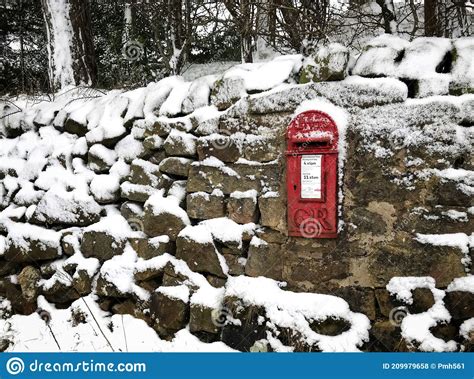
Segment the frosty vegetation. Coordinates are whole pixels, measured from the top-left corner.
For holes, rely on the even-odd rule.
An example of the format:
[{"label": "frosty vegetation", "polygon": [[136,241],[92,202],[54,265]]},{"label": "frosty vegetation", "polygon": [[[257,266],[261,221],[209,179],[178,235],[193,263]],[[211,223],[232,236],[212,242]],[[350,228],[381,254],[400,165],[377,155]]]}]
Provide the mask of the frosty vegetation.
[{"label": "frosty vegetation", "polygon": [[[2,30],[4,51],[0,111],[0,351],[368,351],[392,338],[407,351],[461,351],[472,348],[474,328],[472,267],[474,178],[472,168],[474,59],[470,3],[376,1],[343,3],[319,1],[266,0],[107,2],[68,0],[35,2],[7,2],[2,5],[6,28]],[[297,113],[317,109],[333,117],[339,131],[339,230],[362,241],[362,247],[338,256],[328,241],[287,243],[283,182],[284,130]],[[403,244],[401,262],[382,261],[391,253],[381,249],[379,267],[411,270],[409,255],[413,246],[427,248],[424,256],[434,268],[429,275],[375,273],[362,264],[343,267],[351,253],[363,263],[368,250],[380,242],[386,224],[390,240],[382,247],[398,251],[399,236]],[[308,267],[329,275],[336,265],[334,288],[312,289],[319,277],[297,277]],[[303,257],[303,268],[288,266],[275,273],[291,250]],[[367,188],[368,208],[353,210],[358,188]],[[355,166],[360,174],[349,189],[344,180]],[[449,206],[428,203],[447,195]],[[353,223],[344,220],[359,210],[363,215]],[[404,319],[393,319],[392,311],[402,307]],[[394,196],[388,201],[371,201],[370,196]],[[377,178],[377,164],[391,173]],[[407,220],[413,215],[423,220],[413,227]],[[359,276],[352,283],[343,270]],[[381,190],[375,181],[390,178]],[[325,251],[306,257],[322,245]],[[425,224],[442,225],[432,232]],[[417,206],[420,197],[430,206]],[[401,208],[403,221],[395,223]],[[365,289],[373,296],[366,302]],[[413,266],[423,272],[432,268]],[[283,271],[293,282],[283,280]],[[405,200],[396,195],[410,193]]]},{"label": "frosty vegetation", "polygon": [[472,35],[472,3],[467,1],[414,0],[312,1],[288,0],[258,0],[166,1],[162,0],[142,1],[97,1],[93,0],[31,1],[10,0],[0,4],[2,23],[0,42],[2,47],[0,82],[0,94],[32,93],[56,90],[70,84],[91,85],[106,88],[143,85],[166,76],[180,74],[192,78],[202,76],[202,64],[211,65],[205,72],[223,72],[237,61],[250,62],[269,59],[277,54],[310,53],[329,43],[339,43],[350,48],[354,54],[360,53],[364,44],[372,37],[382,33],[397,35],[407,40],[422,36],[433,36],[453,38]]}]

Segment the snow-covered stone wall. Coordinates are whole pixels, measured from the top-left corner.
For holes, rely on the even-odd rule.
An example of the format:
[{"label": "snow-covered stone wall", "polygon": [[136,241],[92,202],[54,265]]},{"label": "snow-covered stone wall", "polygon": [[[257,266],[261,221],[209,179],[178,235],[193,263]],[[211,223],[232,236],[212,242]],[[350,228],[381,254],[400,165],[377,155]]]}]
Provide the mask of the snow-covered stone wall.
[{"label": "snow-covered stone wall", "polygon": [[[103,349],[119,349],[117,314],[130,314],[129,327],[157,331],[155,349],[170,350],[188,347],[193,350],[294,351],[414,350],[437,351],[472,349],[474,289],[472,259],[474,244],[474,130],[473,59],[474,40],[431,39],[406,43],[384,36],[372,42],[351,68],[341,47],[332,47],[318,57],[284,56],[267,63],[235,66],[220,77],[212,75],[188,82],[174,76],[132,91],[101,93],[72,89],[56,96],[55,101],[19,104],[21,113],[8,103],[4,104],[0,144],[0,278],[1,309],[12,333],[0,345],[12,350],[25,348],[18,331],[22,315],[47,318],[51,329],[59,329],[68,349],[88,349],[94,337],[88,335],[74,345],[73,331],[83,323],[113,324],[104,331]],[[287,237],[285,131],[300,104],[329,112],[339,112],[347,122],[341,154],[340,229],[337,239]],[[137,336],[135,349],[150,349],[150,337]],[[423,68],[414,73],[413,67],[419,63]],[[50,331],[44,328],[44,340]]]}]

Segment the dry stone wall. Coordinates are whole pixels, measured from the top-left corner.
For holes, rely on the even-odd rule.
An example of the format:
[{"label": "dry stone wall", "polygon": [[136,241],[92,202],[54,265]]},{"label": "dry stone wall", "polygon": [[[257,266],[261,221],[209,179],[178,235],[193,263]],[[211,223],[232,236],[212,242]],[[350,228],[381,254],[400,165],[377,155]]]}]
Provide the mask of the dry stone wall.
[{"label": "dry stone wall", "polygon": [[[373,53],[380,59],[400,60],[400,50],[414,55],[406,45],[387,47],[384,39],[370,45],[352,70],[362,76],[347,76],[347,54],[338,47],[329,50],[300,76],[309,83],[297,85],[293,79],[269,92],[236,77],[173,83],[173,77],[149,86],[146,101],[127,93],[104,101],[100,117],[94,114],[83,117],[84,109],[43,111],[35,115],[33,122],[10,122],[4,125],[5,146],[12,150],[0,164],[0,296],[10,300],[12,314],[31,314],[38,310],[38,296],[64,309],[77,299],[92,294],[102,310],[115,314],[130,314],[147,322],[164,339],[173,339],[185,326],[203,342],[222,341],[232,348],[245,351],[264,351],[290,348],[295,351],[346,350],[386,351],[421,350],[472,350],[472,320],[474,316],[473,255],[474,208],[473,97],[470,86],[455,78],[439,91],[438,83],[448,74],[432,70],[432,75],[416,79],[418,88],[437,88],[437,92],[413,92],[406,71],[379,72],[366,65]],[[335,105],[348,114],[340,194],[339,237],[327,239],[288,237],[287,216],[285,134],[299,104],[315,99]],[[337,302],[315,303],[335,309],[306,317],[307,329],[277,323],[270,306],[285,307],[285,296],[312,295],[307,293],[329,294],[345,299],[351,311]],[[402,316],[410,318],[434,308],[448,311],[427,327],[424,341],[413,337]],[[74,146],[70,153],[53,148],[45,155],[30,156],[31,145],[22,145],[21,139],[39,144],[56,137],[61,144]],[[269,305],[265,295],[250,302],[240,292],[258,285],[277,300]],[[331,61],[331,51],[344,60],[341,68],[323,69],[319,66]],[[343,333],[351,337],[349,346],[327,341]],[[457,96],[423,97],[427,94],[446,95],[455,86]],[[444,61],[450,44],[437,51]],[[270,279],[287,283],[283,291]],[[191,87],[206,95],[204,103]],[[25,147],[11,148],[8,140]],[[317,80],[322,71],[325,81]]]},{"label": "dry stone wall", "polygon": [[[245,110],[235,114],[231,111],[215,120],[212,134],[206,135],[197,127],[186,134],[171,133],[167,136],[162,130],[174,130],[172,124],[157,123],[145,134],[165,138],[163,161],[154,161],[158,178],[167,175],[177,181],[185,180],[183,205],[193,225],[209,219],[227,217],[239,224],[257,223],[254,236],[245,238],[242,246],[231,246],[215,241],[215,246],[225,259],[231,275],[263,276],[286,282],[289,290],[334,294],[344,298],[354,311],[363,313],[375,322],[372,333],[385,341],[377,341],[378,350],[399,349],[398,327],[389,321],[390,311],[404,304],[395,299],[385,288],[392,277],[402,276],[433,277],[438,288],[445,289],[454,279],[472,272],[471,262],[473,251],[468,239],[474,229],[471,171],[474,163],[472,152],[474,137],[468,115],[473,103],[471,98],[407,101],[407,88],[388,79],[376,79],[377,92],[371,80],[352,86],[339,82],[308,85],[273,94],[240,100],[234,107]],[[342,192],[341,231],[336,239],[313,239],[287,236],[285,134],[295,108],[302,100],[321,96],[347,110],[350,115]],[[217,261],[212,243],[201,243],[178,233],[186,224],[175,224],[170,214],[151,219],[145,206],[144,225],[148,235],[148,224],[164,224],[173,229],[160,230],[155,234],[168,234],[176,244],[176,255],[217,284],[223,284],[224,275]],[[433,304],[431,290],[417,294],[418,312],[427,311]],[[438,235],[448,240],[440,245],[428,243],[421,235]],[[469,316],[469,311],[463,318],[452,320],[457,325]],[[132,184],[147,185],[147,181],[136,179]],[[456,328],[447,328],[453,339]],[[449,176],[450,169],[461,176]],[[460,311],[452,301],[454,314]],[[278,99],[286,99],[279,107]]]}]

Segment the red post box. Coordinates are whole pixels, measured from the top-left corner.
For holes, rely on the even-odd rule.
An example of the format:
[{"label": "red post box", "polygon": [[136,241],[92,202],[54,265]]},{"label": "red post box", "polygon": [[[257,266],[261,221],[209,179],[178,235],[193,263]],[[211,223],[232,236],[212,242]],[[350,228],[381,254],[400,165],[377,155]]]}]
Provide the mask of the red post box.
[{"label": "red post box", "polygon": [[290,236],[300,236],[308,238],[337,238],[338,218],[338,142],[339,138],[337,126],[330,116],[320,111],[312,110],[303,112],[294,118],[287,130],[287,149],[286,153],[287,159],[286,174],[287,178],[288,224],[288,232]]}]

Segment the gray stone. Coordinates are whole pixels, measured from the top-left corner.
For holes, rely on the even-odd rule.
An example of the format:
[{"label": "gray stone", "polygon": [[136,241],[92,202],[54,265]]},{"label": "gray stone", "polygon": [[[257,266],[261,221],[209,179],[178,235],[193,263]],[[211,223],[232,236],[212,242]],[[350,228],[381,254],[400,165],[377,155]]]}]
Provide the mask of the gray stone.
[{"label": "gray stone", "polygon": [[350,329],[350,323],[343,319],[338,319],[329,317],[322,321],[318,320],[314,321],[310,324],[310,328],[317,333],[323,335],[332,336],[336,336],[341,334]]},{"label": "gray stone", "polygon": [[338,248],[337,241],[333,239],[321,239],[289,238],[287,243],[280,247],[280,252],[272,259],[281,261],[283,265],[283,271],[282,280],[287,282],[290,290],[310,292],[328,292],[334,287],[333,283],[337,283],[348,278],[353,274],[347,252],[344,248]]},{"label": "gray stone", "polygon": [[132,163],[130,167],[129,181],[134,184],[151,186],[155,188],[158,188],[161,175],[158,165],[149,162],[141,159],[135,159]]},{"label": "gray stone", "polygon": [[[154,204],[145,204],[144,217],[143,216],[144,227],[144,231],[148,236],[153,237],[168,235],[172,241],[175,241],[180,231],[186,227],[190,222],[184,210],[178,214],[160,210],[158,213],[154,212]],[[164,198],[163,202],[169,201]],[[176,203],[172,205],[176,208]]]},{"label": "gray stone", "polygon": [[375,249],[371,256],[368,272],[370,277],[377,286],[385,286],[392,277],[397,276],[432,276],[436,281],[438,287],[446,287],[455,277],[465,276],[464,267],[462,263],[463,254],[459,249],[450,247],[442,246],[424,245],[414,241],[411,236],[407,238],[400,235],[394,242],[381,242],[376,244]]},{"label": "gray stone", "polygon": [[134,250],[136,251],[138,256],[144,259],[150,259],[157,256],[162,255],[166,253],[173,253],[173,249],[168,236],[159,236],[151,239],[147,238],[130,238],[129,241]]},{"label": "gray stone", "polygon": [[220,189],[225,194],[229,194],[235,191],[245,191],[254,189],[255,190],[260,191],[261,187],[261,182],[255,177],[241,176],[234,170],[228,167],[223,166],[219,167],[207,166],[202,164],[198,165],[193,164],[190,168],[187,187],[188,192],[203,192],[212,193],[213,190]]},{"label": "gray stone", "polygon": [[408,350],[406,343],[402,337],[401,332],[399,327],[393,323],[389,321],[376,321],[372,326],[370,330],[371,342],[370,351],[389,352],[407,352]]},{"label": "gray stone", "polygon": [[187,177],[190,165],[194,161],[186,158],[178,157],[170,157],[165,159],[161,162],[159,166],[159,170],[163,173],[176,176],[183,177]]},{"label": "gray stone", "polygon": [[97,281],[95,293],[99,296],[116,298],[121,299],[129,297],[130,295],[122,292],[117,288],[113,282],[108,280],[108,276],[106,275],[100,274],[97,279]]},{"label": "gray stone", "polygon": [[191,304],[190,311],[190,320],[189,324],[190,332],[193,333],[205,332],[206,333],[215,334],[219,333],[221,328],[218,324],[215,319],[215,314],[218,310],[198,304]]},{"label": "gray stone", "polygon": [[347,68],[349,60],[349,50],[345,47],[336,43],[335,43],[319,47],[315,53],[311,54],[310,59],[306,63],[301,71],[299,83],[303,83],[327,81],[342,80],[347,76]]},{"label": "gray stone", "polygon": [[189,133],[182,132],[175,130],[173,130],[166,139],[163,146],[165,151],[168,156],[193,157],[196,155],[196,143],[197,137]]},{"label": "gray stone", "polygon": [[247,139],[244,146],[243,152],[245,159],[250,161],[265,162],[269,162],[274,160],[278,158],[280,154],[278,146],[278,142],[276,138],[260,137],[255,136],[255,138]]},{"label": "gray stone", "polygon": [[[240,351],[248,352],[255,342],[267,337],[266,332],[267,330],[266,323],[260,321],[261,316],[265,319],[266,314],[263,308],[252,305],[248,305],[242,302],[242,300],[236,297],[226,297],[224,300],[224,305],[222,309],[216,312],[215,317],[217,324],[223,326],[221,337],[223,342],[230,347]],[[228,322],[229,318],[233,320],[240,320],[240,323]]]},{"label": "gray stone", "polygon": [[242,78],[227,78],[219,80],[215,83],[212,89],[211,94],[211,105],[215,105],[219,110],[223,110],[228,108],[236,102],[242,97],[246,96],[244,81]]},{"label": "gray stone", "polygon": [[78,299],[83,296],[87,296],[92,290],[92,279],[90,278],[85,270],[79,270],[76,277],[71,276],[70,280],[67,284],[63,280],[57,281],[50,287],[42,289],[42,293],[48,301],[55,303],[67,303]]},{"label": "gray stone", "polygon": [[122,254],[126,243],[126,239],[120,239],[104,231],[95,231],[91,230],[89,231],[85,231],[82,238],[81,249],[82,254],[86,257],[93,257],[97,258],[101,261],[106,261],[116,255]]},{"label": "gray stone", "polygon": [[250,191],[246,193],[244,192],[233,192],[229,198],[227,202],[227,213],[229,218],[238,223],[244,224],[249,223],[257,223],[259,217],[257,203],[257,191]]},{"label": "gray stone", "polygon": [[225,287],[226,283],[226,279],[221,277],[216,276],[209,274],[207,274],[206,277],[207,281],[214,287],[217,288],[221,288]]},{"label": "gray stone", "polygon": [[[61,248],[60,243],[61,233],[29,225],[24,228],[28,228],[22,232],[17,232],[13,239],[11,235],[7,237],[6,250],[3,258],[7,261],[20,263],[27,262],[33,262],[58,258],[61,254]],[[16,224],[14,228],[20,228],[20,224]]]},{"label": "gray stone", "polygon": [[121,198],[129,200],[136,203],[145,203],[150,196],[158,192],[158,190],[152,186],[146,185],[134,184],[127,181],[121,184]]},{"label": "gray stone", "polygon": [[125,219],[130,220],[140,220],[143,215],[143,207],[140,203],[128,201],[124,201],[120,207],[120,210],[121,214]]},{"label": "gray stone", "polygon": [[286,212],[286,206],[283,200],[278,193],[269,193],[259,197],[258,202],[259,210],[261,215],[260,222],[261,226],[266,226],[272,229],[285,233],[287,229]]},{"label": "gray stone", "polygon": [[446,307],[453,318],[457,320],[460,319],[468,319],[474,316],[474,294],[470,292],[458,291],[451,291],[446,293],[446,296],[444,300]]},{"label": "gray stone", "polygon": [[[229,274],[235,276],[244,275],[245,273],[245,263],[246,259],[234,254],[224,254],[225,253],[222,254],[225,259],[229,269]],[[225,249],[228,250],[230,249]]]},{"label": "gray stone", "polygon": [[64,131],[73,134],[80,136],[85,136],[85,135],[88,131],[87,125],[78,122],[71,118],[67,118],[64,124]]},{"label": "gray stone", "polygon": [[34,212],[29,221],[36,224],[59,225],[86,226],[98,222],[100,218],[101,207],[92,197],[84,198],[75,198],[72,196],[63,195],[50,190],[45,194],[36,207]]},{"label": "gray stone", "polygon": [[403,302],[397,300],[395,296],[391,296],[390,292],[385,289],[377,288],[374,292],[377,304],[381,314],[388,319],[393,309],[400,307],[405,306]]},{"label": "gray stone", "polygon": [[[207,273],[215,275],[222,278],[226,278],[219,261],[216,248],[209,233],[204,227],[198,226],[195,227],[189,226],[180,233],[176,241],[176,257],[185,261],[191,270],[202,273]],[[192,236],[198,234],[202,237],[199,241],[192,239]],[[206,242],[202,241],[206,238]]]},{"label": "gray stone", "polygon": [[148,304],[143,302],[138,304],[132,300],[128,299],[124,301],[117,303],[112,306],[112,312],[115,314],[129,314],[135,318],[143,320],[149,324],[151,323],[151,318],[146,314],[142,311],[149,306]]},{"label": "gray stone", "polygon": [[256,236],[265,241],[269,243],[285,244],[287,237],[286,235],[282,233],[267,227],[261,227],[263,228],[259,228],[256,232]]},{"label": "gray stone", "polygon": [[152,151],[158,150],[162,147],[164,140],[163,138],[157,135],[153,135],[153,136],[146,137],[143,142],[143,145],[145,149]]},{"label": "gray stone", "polygon": [[18,272],[19,266],[16,262],[10,262],[3,259],[0,259],[0,277],[5,277],[9,275],[13,274],[16,272]]},{"label": "gray stone", "polygon": [[198,78],[191,83],[188,93],[182,104],[182,113],[186,114],[190,114],[195,110],[199,108],[204,107],[209,105],[210,91],[210,86],[213,81],[209,76],[206,77]]},{"label": "gray stone", "polygon": [[202,220],[207,219],[216,218],[225,216],[225,212],[224,195],[219,191],[214,191],[210,194],[203,192],[196,192],[188,194],[186,200],[187,208],[187,212],[189,217]]},{"label": "gray stone", "polygon": [[88,163],[89,167],[96,173],[100,174],[107,173],[116,160],[116,152],[104,146],[99,144],[94,144],[96,145],[91,146],[88,152]]},{"label": "gray stone", "polygon": [[65,255],[70,256],[74,255],[76,252],[76,247],[79,247],[79,243],[77,235],[74,235],[73,232],[65,232],[62,236],[61,240],[61,244],[62,250]]},{"label": "gray stone", "polygon": [[281,245],[268,243],[255,237],[254,237],[250,244],[247,262],[245,266],[245,271],[246,275],[254,277],[263,276],[269,277],[276,280],[283,280],[283,253]]},{"label": "gray stone", "polygon": [[167,336],[185,327],[189,319],[189,303],[186,303],[181,300],[166,295],[160,292],[152,294],[151,300],[150,311],[155,323],[154,327],[160,335]]},{"label": "gray stone", "polygon": [[356,62],[352,70],[352,74],[370,78],[379,77],[393,76],[397,65],[405,53],[405,49],[409,47],[410,43],[407,41],[395,35],[390,35],[383,38],[375,38],[368,42]]},{"label": "gray stone", "polygon": [[450,72],[452,75],[452,81],[450,84],[450,94],[457,95],[468,93],[474,93],[473,83],[470,79],[471,75],[469,70],[472,70],[472,60],[471,58],[474,51],[474,44],[467,38],[453,39],[454,48],[452,68]]},{"label": "gray stone", "polygon": [[[137,282],[144,282],[154,280],[160,281],[160,279],[162,279],[164,275],[164,268],[160,267],[148,267],[145,269],[136,270],[134,274],[134,277]],[[165,285],[170,285],[168,284],[162,283]],[[178,284],[174,284],[172,285],[176,285]]]},{"label": "gray stone", "polygon": [[25,266],[18,276],[18,283],[20,284],[23,297],[30,302],[36,300],[39,293],[38,283],[41,278],[40,272],[38,269],[31,266]]},{"label": "gray stone", "polygon": [[183,121],[169,120],[159,120],[154,122],[151,126],[147,127],[145,134],[146,137],[156,135],[163,138],[167,137],[170,134],[172,130],[182,131],[186,132],[189,128],[187,123]]},{"label": "gray stone", "polygon": [[199,138],[197,142],[197,151],[199,160],[203,160],[209,157],[215,157],[220,160],[224,162],[236,162],[241,156],[241,150],[236,142],[233,138],[226,135],[212,134],[211,136],[203,137]]},{"label": "gray stone", "polygon": [[272,92],[267,95],[249,98],[248,104],[250,113],[255,114],[260,114],[282,112],[291,112],[295,110],[301,102],[312,99],[316,97],[323,97],[338,106],[345,107],[359,107],[363,108],[403,102],[407,98],[408,92],[407,88],[402,85],[395,85],[392,79],[386,79],[385,85],[381,85],[377,88],[369,81],[366,83],[342,82],[328,82],[314,83],[303,86],[294,87],[290,89]]},{"label": "gray stone", "polygon": [[333,290],[335,291],[330,293],[344,299],[349,304],[351,311],[365,314],[370,320],[376,320],[376,305],[374,293],[374,289],[358,286],[352,287],[343,287]]}]

